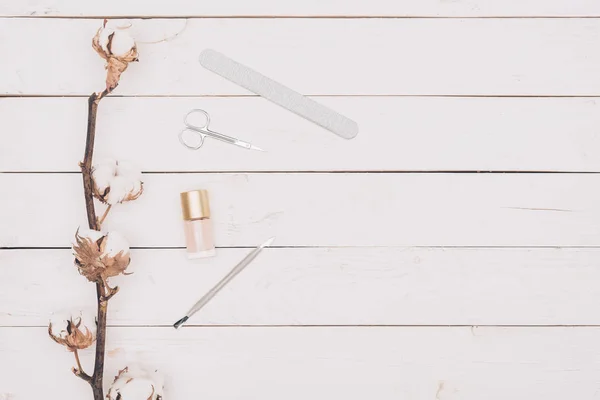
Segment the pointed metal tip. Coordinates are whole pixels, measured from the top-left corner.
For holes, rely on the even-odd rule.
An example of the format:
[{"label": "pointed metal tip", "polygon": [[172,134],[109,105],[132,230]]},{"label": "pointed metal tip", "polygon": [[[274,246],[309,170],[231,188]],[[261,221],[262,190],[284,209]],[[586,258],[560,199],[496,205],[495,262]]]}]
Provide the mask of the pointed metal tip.
[{"label": "pointed metal tip", "polygon": [[250,149],[259,151],[264,152],[266,151],[261,148],[257,146],[253,145],[252,146],[251,144]]},{"label": "pointed metal tip", "polygon": [[275,239],[275,237],[272,237],[270,238],[260,246],[261,248],[268,247],[270,246]]},{"label": "pointed metal tip", "polygon": [[176,329],[177,329],[186,322],[189,318],[188,316],[185,316],[179,320],[178,321],[174,323],[173,327]]}]

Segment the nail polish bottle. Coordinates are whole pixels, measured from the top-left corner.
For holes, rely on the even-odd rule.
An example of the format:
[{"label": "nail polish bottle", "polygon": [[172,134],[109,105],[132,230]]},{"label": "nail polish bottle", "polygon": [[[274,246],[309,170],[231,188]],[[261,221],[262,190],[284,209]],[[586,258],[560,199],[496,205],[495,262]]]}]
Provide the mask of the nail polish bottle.
[{"label": "nail polish bottle", "polygon": [[184,192],[180,194],[181,198],[182,213],[184,222],[184,230],[186,242],[187,253],[188,259],[194,259],[215,256],[215,251],[214,238],[209,204],[208,193],[206,190],[193,190],[195,191]]}]

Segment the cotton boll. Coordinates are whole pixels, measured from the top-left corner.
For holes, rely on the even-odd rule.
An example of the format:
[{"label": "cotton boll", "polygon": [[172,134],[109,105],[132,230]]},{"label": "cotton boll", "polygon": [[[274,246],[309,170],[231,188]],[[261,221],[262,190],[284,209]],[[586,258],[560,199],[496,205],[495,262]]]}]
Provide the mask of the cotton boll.
[{"label": "cotton boll", "polygon": [[117,160],[110,158],[104,158],[102,159],[101,159],[95,163],[95,167],[104,166],[108,166],[112,167],[116,174]]},{"label": "cotton boll", "polygon": [[80,274],[87,278],[91,282],[96,282],[101,277],[103,270],[103,266],[98,262],[101,255],[100,245],[105,242],[103,233],[95,230],[83,229],[79,229],[75,235],[75,241],[72,247],[74,257],[75,255],[74,263]]},{"label": "cotton boll", "polygon": [[105,235],[102,232],[94,230],[88,229],[81,229],[81,227],[78,231],[78,235],[82,238],[85,238],[90,240],[94,242],[98,241],[98,240]]},{"label": "cotton boll", "polygon": [[[50,320],[51,328],[50,333],[55,336],[60,336],[62,331],[64,330],[66,325],[66,321],[70,320],[74,314],[73,310],[63,310],[57,311],[52,313]],[[75,314],[77,315],[79,312],[78,310]]]},{"label": "cotton boll", "polygon": [[82,310],[75,309],[63,310],[52,313],[50,320],[52,327],[52,333],[57,336],[60,334],[61,329],[64,329],[66,321],[71,320],[76,322],[81,321],[81,325],[88,328],[95,338],[97,329],[96,318],[96,314],[94,310],[90,308],[87,308]]},{"label": "cotton boll", "polygon": [[129,161],[125,160],[120,160],[122,161],[118,161],[116,171],[117,175],[125,177],[134,180],[140,181],[142,176],[140,169],[133,163]]},{"label": "cotton boll", "polygon": [[133,182],[132,187],[130,191],[131,194],[136,195],[142,192],[142,183],[140,180],[136,180],[134,181]]},{"label": "cotton boll", "polygon": [[135,46],[135,42],[133,38],[125,31],[118,30],[113,32],[114,34],[110,43],[110,52],[114,55],[118,57],[123,57],[128,55]]},{"label": "cotton boll", "polygon": [[114,205],[123,201],[132,188],[133,186],[132,182],[128,179],[120,176],[115,176],[112,180],[110,184],[110,190],[107,196],[106,201],[109,205]]},{"label": "cotton boll", "polygon": [[103,265],[103,269],[100,275],[105,279],[109,277],[117,276],[124,273],[129,265],[131,260],[129,252],[129,244],[121,234],[115,231],[112,231],[107,234],[106,239],[100,246],[101,255],[100,256],[100,261]]},{"label": "cotton boll", "polygon": [[114,33],[116,33],[115,32],[114,28],[106,27],[102,27],[98,33],[98,42],[102,49],[103,50],[108,54],[110,51],[108,47],[109,39],[110,35]]},{"label": "cotton boll", "polygon": [[141,181],[139,180],[132,180],[134,181],[130,181],[130,185],[127,190],[129,190],[127,195],[123,200],[123,202],[127,201],[131,201],[137,199],[143,192],[143,185]]},{"label": "cotton boll", "polygon": [[95,319],[91,320],[89,312],[79,311],[73,312],[63,312],[55,313],[51,319],[48,327],[48,331],[50,338],[59,344],[64,346],[70,351],[75,351],[85,349],[92,345],[96,338],[97,325]]},{"label": "cotton boll", "polygon": [[144,400],[150,398],[154,394],[155,390],[152,381],[145,379],[135,378],[124,386],[119,392],[121,394],[121,398],[124,400],[132,399],[133,400]]},{"label": "cotton boll", "polygon": [[130,249],[127,241],[118,231],[112,231],[107,234],[106,244],[105,242],[103,254],[111,257],[123,252],[124,254],[128,253]]},{"label": "cotton boll", "polygon": [[124,368],[120,371],[110,389],[107,396],[109,400],[161,400],[163,397],[163,381],[161,376],[155,372],[149,372],[135,366]]},{"label": "cotton boll", "polygon": [[[122,235],[114,230],[103,236],[100,236],[101,240],[91,240],[76,233],[76,244],[72,245],[75,258],[75,265],[78,269],[79,273],[85,277],[91,282],[103,282],[105,285],[107,278],[123,274],[129,265],[131,260],[129,252],[129,244]],[[96,238],[98,234],[92,233],[98,231],[91,231],[92,238]],[[113,290],[107,286],[109,292]]]},{"label": "cotton boll", "polygon": [[94,181],[95,187],[98,192],[104,192],[110,185],[112,180],[117,173],[117,162],[114,160],[108,159],[96,164],[93,168],[92,176]]},{"label": "cotton boll", "polygon": [[143,192],[143,185],[141,181],[141,171],[132,163],[128,161],[118,161],[108,159],[96,165],[93,171],[94,183],[94,196],[104,203],[111,205],[137,199]]},{"label": "cotton boll", "polygon": [[107,72],[106,81],[106,92],[110,92],[117,87],[122,73],[128,68],[128,64],[138,60],[138,54],[136,45],[134,40],[125,32],[111,28],[106,26],[107,22],[106,19],[103,25],[92,39],[92,47],[106,62],[106,68]]}]

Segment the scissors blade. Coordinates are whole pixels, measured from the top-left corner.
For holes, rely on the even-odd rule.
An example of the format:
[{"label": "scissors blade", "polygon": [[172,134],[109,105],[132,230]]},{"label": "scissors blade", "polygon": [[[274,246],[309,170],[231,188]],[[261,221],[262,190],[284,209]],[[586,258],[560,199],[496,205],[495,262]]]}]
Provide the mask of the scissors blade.
[{"label": "scissors blade", "polygon": [[261,148],[257,146],[251,145],[250,148],[252,150],[261,151],[259,152],[264,152],[266,151]]},{"label": "scissors blade", "polygon": [[247,149],[255,150],[263,152],[266,151],[246,141],[241,140],[206,129],[201,132],[209,137],[231,144]]},{"label": "scissors blade", "polygon": [[193,315],[201,309],[224,287],[238,274],[256,258],[263,248],[270,246],[276,237],[272,237],[253,250],[243,259],[220,281],[212,288],[195,304],[191,308],[185,316],[176,322],[173,326],[177,329],[182,325]]},{"label": "scissors blade", "polygon": [[251,144],[251,143],[240,140],[236,140],[236,141],[232,143],[238,146],[242,147],[246,149],[255,150],[263,152],[265,152],[266,151],[257,146]]}]

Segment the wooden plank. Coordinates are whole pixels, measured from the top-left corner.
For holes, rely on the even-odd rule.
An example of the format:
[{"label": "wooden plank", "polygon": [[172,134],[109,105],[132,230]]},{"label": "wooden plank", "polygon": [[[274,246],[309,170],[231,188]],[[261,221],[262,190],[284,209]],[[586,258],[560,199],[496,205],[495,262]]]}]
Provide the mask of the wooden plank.
[{"label": "wooden plank", "polygon": [[[99,112],[97,153],[134,159],[147,171],[436,171],[600,171],[600,138],[597,134],[600,118],[598,98],[458,98],[404,97],[341,97],[319,98],[323,103],[356,119],[361,129],[359,136],[351,141],[345,141],[294,115],[259,98],[112,98],[104,100]],[[0,133],[0,171],[77,171],[83,153],[88,102],[83,98],[10,98],[1,100],[0,118],[5,128]],[[177,139],[183,117],[188,110],[200,107],[211,113],[213,129],[248,140],[268,150],[266,154],[244,151],[214,140],[207,140],[205,149],[195,152],[182,148]]]},{"label": "wooden plank", "polygon": [[[592,398],[598,387],[597,378],[600,371],[599,328],[416,328],[190,328],[176,331],[172,328],[115,328],[108,332],[106,385],[118,369],[132,362],[152,366],[166,375],[165,398],[278,399],[298,399],[331,397],[358,400],[369,398],[392,400],[400,398],[473,400],[538,399]],[[38,399],[49,393],[60,393],[61,397],[72,399],[89,397],[89,387],[71,374],[72,355],[48,339],[45,328],[1,328],[0,333],[0,387],[5,397],[26,400]],[[89,365],[90,351],[85,351],[83,357],[84,368]]]},{"label": "wooden plank", "polygon": [[[145,194],[134,202],[117,207],[110,214],[105,228],[120,230],[134,246],[183,246],[179,192],[205,187],[210,191],[217,246],[253,246],[276,234],[278,246],[596,246],[600,240],[600,176],[593,174],[267,174],[145,174]],[[0,247],[60,247],[72,242],[76,228],[85,222],[82,184],[80,174],[0,174],[0,187],[10,189],[0,200]]]},{"label": "wooden plank", "polygon": [[541,16],[600,16],[600,7],[595,0],[506,0],[499,2],[486,0],[452,1],[422,0],[418,1],[404,0],[375,0],[367,2],[347,2],[339,0],[307,0],[300,2],[284,2],[272,0],[251,1],[233,0],[223,0],[215,2],[192,2],[185,0],[172,0],[167,3],[114,0],[105,0],[101,3],[72,0],[4,0],[0,5],[0,15],[9,16],[32,16],[36,17],[55,16],[97,16],[137,16],[141,17],[156,16],[382,16],[476,17]]},{"label": "wooden plank", "polygon": [[[120,95],[234,95],[248,92],[200,67],[197,60],[202,48],[214,48],[278,81],[309,95],[600,95],[600,53],[596,51],[600,43],[600,19],[265,19],[151,19],[132,21],[132,33],[140,43],[140,63],[131,66],[116,93]],[[90,39],[101,24],[101,20],[13,19],[0,21],[0,36],[12,39],[0,41],[0,54],[20,54],[5,59],[0,66],[0,94],[19,95],[85,95],[103,88],[104,77],[103,62],[90,47]]]},{"label": "wooden plank", "polygon": [[[269,249],[249,268],[233,281],[200,313],[193,317],[189,324],[210,325],[600,325],[600,318],[591,305],[600,302],[600,295],[596,289],[600,274],[597,264],[600,249],[532,249],[348,248],[326,249],[305,248],[301,249]],[[169,326],[249,251],[245,249],[220,249],[218,258],[195,262],[186,261],[183,250],[133,250],[130,270],[134,275],[113,279],[122,290],[110,303],[109,324],[115,326]],[[71,250],[2,250],[0,254],[0,326],[45,326],[51,313],[74,307],[94,309],[96,291],[75,271]],[[70,289],[56,291],[57,286]]]}]

